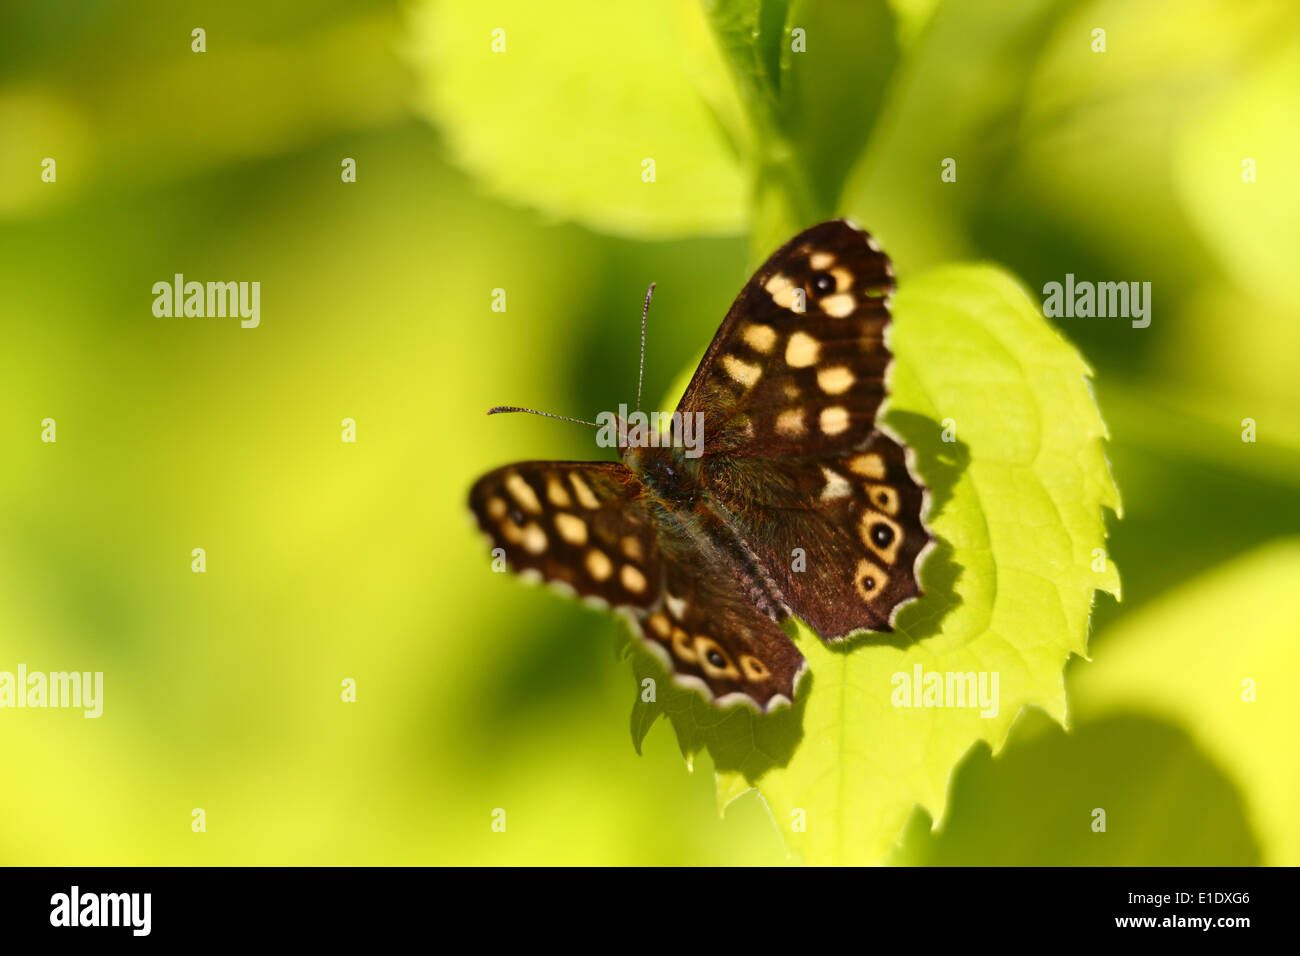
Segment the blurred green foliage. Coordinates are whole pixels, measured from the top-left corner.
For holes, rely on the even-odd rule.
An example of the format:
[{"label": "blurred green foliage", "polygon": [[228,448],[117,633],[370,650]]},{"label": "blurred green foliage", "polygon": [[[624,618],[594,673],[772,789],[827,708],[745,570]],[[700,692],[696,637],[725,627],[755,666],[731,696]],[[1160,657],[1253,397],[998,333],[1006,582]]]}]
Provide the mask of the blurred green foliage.
[{"label": "blurred green foliage", "polygon": [[[8,4],[0,18],[0,285],[5,319],[0,532],[0,668],[104,670],[106,712],[0,711],[0,861],[7,863],[777,863],[785,849],[755,795],[740,798],[720,820],[706,757],[687,775],[671,733],[652,729],[638,757],[626,739],[632,681],[611,653],[623,625],[488,572],[462,513],[465,488],[481,470],[514,458],[590,456],[589,435],[561,424],[480,418],[485,407],[507,400],[582,415],[633,397],[640,295],[656,279],[645,391],[657,395],[701,350],[755,258],[811,218],[850,213],[882,239],[901,281],[954,258],[998,261],[1035,289],[1064,276],[1153,282],[1152,327],[1095,319],[1056,320],[1092,366],[1126,518],[1112,525],[1108,551],[1124,572],[1125,604],[1099,603],[1089,661],[1070,668],[1077,709],[1071,735],[1027,714],[997,759],[978,747],[953,776],[948,822],[934,834],[918,812],[895,862],[1300,862],[1295,819],[1294,710],[1279,705],[1296,662],[1297,617],[1282,600],[1294,575],[1293,546],[1269,543],[1300,531],[1300,299],[1287,271],[1296,258],[1297,8],[1286,1],[789,3],[783,29],[807,23],[806,54],[763,35],[767,112],[745,97],[704,7],[682,0],[623,6],[503,4],[491,23],[469,2],[145,3]],[[152,317],[150,286],[172,274],[263,283],[262,326]],[[509,51],[485,80],[494,27],[507,28]],[[1106,835],[1089,830],[1095,806],[1111,806]],[[207,548],[208,573],[190,573],[191,548]],[[58,444],[39,442],[43,418],[58,420]],[[342,158],[357,158],[358,182],[339,182]],[[343,417],[357,419],[357,444],[339,442]],[[509,312],[490,312],[492,289],[508,289]],[[342,679],[357,679],[357,704],[339,702]],[[639,177],[646,156],[660,157],[653,186]],[[41,182],[42,158],[57,158],[58,182]],[[208,810],[207,833],[190,831],[192,808]],[[208,53],[190,52],[194,27],[207,29]],[[957,183],[939,181],[943,158],[957,159]],[[1240,700],[1246,677],[1258,680],[1258,702]],[[491,832],[496,807],[508,811],[507,833]],[[1243,418],[1257,422],[1257,442],[1241,441]],[[1090,50],[1097,27],[1107,29],[1107,52]]]}]

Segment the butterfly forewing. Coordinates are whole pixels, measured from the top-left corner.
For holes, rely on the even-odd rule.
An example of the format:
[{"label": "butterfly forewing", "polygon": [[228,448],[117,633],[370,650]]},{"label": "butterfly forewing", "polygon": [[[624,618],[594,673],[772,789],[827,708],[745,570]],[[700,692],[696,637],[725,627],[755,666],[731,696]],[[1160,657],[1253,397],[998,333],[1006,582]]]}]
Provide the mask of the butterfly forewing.
[{"label": "butterfly forewing", "polygon": [[643,488],[624,465],[610,463],[521,462],[485,474],[471,489],[470,505],[478,523],[513,570],[570,589],[578,595],[631,611],[641,633],[681,683],[706,691],[711,698],[727,701],[747,700],[761,711],[791,699],[804,660],[772,618],[758,611],[739,584],[740,576],[723,572],[729,557],[645,498]]},{"label": "butterfly forewing", "polygon": [[622,463],[521,462],[487,473],[474,484],[469,503],[480,528],[490,537],[494,548],[501,549],[510,569],[569,588],[584,598],[594,598],[616,607],[647,609],[657,602],[662,573],[656,535],[638,483]]},{"label": "butterfly forewing", "polygon": [[902,446],[876,429],[891,356],[885,342],[893,283],[892,265],[868,234],[847,222],[833,221],[808,229],[776,252],[747,283],[724,321],[681,402],[683,411],[704,410],[703,483],[732,527],[775,582],[786,606],[829,640],[860,629],[888,630],[897,607],[920,593],[915,566],[931,540],[922,520],[924,489],[911,475]]},{"label": "butterfly forewing", "polygon": [[844,221],[831,221],[806,230],[775,253],[748,282],[729,311],[681,401],[681,412],[703,412],[705,454],[768,457],[815,454],[854,446],[870,435],[885,392],[885,375],[891,357],[884,340],[889,319],[888,300],[894,288],[891,264],[866,233]]}]

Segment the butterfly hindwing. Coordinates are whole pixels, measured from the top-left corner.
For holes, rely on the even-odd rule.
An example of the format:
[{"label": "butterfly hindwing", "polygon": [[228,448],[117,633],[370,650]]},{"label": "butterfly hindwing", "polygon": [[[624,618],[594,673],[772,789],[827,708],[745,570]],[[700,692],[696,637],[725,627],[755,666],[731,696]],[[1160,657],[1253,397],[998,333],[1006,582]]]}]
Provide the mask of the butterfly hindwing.
[{"label": "butterfly hindwing", "polygon": [[827,640],[836,640],[858,630],[890,631],[895,610],[921,593],[916,569],[932,538],[922,520],[926,492],[909,471],[904,446],[878,431],[858,447],[830,456],[793,457],[777,460],[739,458],[708,463],[709,483],[734,530],[747,544],[783,596],[786,606]]},{"label": "butterfly hindwing", "polygon": [[804,658],[771,616],[760,611],[745,590],[743,576],[735,573],[730,559],[709,535],[682,534],[680,522],[670,520],[659,523],[661,552],[664,557],[663,601],[643,620],[643,632],[673,672],[678,683],[701,689],[721,707],[734,702],[745,702],[764,712],[779,704],[793,702],[796,686],[805,666]]},{"label": "butterfly hindwing", "polygon": [[804,660],[785,633],[747,599],[735,576],[721,572],[727,560],[707,540],[690,536],[661,507],[648,503],[636,478],[621,463],[520,462],[485,474],[471,489],[470,506],[478,524],[505,557],[510,568],[631,613],[636,629],[681,684],[705,690],[710,698],[726,703],[744,701],[761,710],[791,699]]},{"label": "butterfly hindwing", "polygon": [[703,413],[705,454],[768,457],[815,454],[855,446],[871,434],[885,391],[885,375],[891,357],[884,341],[894,283],[891,264],[867,233],[840,219],[807,229],[773,254],[746,284],[729,311],[685,393],[679,411]]}]

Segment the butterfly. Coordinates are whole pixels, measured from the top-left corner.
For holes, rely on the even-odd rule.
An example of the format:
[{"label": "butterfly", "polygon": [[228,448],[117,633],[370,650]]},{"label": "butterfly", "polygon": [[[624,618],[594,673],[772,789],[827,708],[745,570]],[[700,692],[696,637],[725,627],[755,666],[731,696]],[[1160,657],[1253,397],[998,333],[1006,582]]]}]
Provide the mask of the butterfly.
[{"label": "butterfly", "polygon": [[[924,522],[928,491],[913,474],[911,451],[877,423],[891,357],[886,340],[894,282],[891,262],[867,233],[844,219],[809,227],[775,252],[742,288],[683,394],[666,444],[635,440],[636,428],[619,438],[620,462],[521,461],[486,473],[472,487],[468,502],[478,525],[513,570],[629,616],[634,630],[681,685],[697,689],[720,707],[746,703],[761,712],[792,703],[807,662],[780,624],[795,614],[830,644],[862,631],[889,631],[899,607],[920,595],[918,569],[933,540]],[[694,455],[685,445],[690,421],[702,423]]]}]

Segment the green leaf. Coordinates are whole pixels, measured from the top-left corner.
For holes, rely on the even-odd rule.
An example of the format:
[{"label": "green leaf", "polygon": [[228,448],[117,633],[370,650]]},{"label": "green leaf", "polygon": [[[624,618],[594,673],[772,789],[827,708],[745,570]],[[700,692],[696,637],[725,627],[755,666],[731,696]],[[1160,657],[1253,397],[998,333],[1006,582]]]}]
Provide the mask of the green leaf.
[{"label": "green leaf", "polygon": [[924,30],[941,0],[890,0],[889,6],[893,9],[898,22],[897,31],[900,42],[906,46],[910,46]]},{"label": "green leaf", "polygon": [[[933,835],[922,818],[911,820],[903,846],[890,862],[935,865],[1296,865],[1300,860],[1300,830],[1293,810],[1300,802],[1300,759],[1292,737],[1300,721],[1300,703],[1289,690],[1300,677],[1295,649],[1300,605],[1293,583],[1300,579],[1300,538],[1293,537],[1251,552],[1179,586],[1099,635],[1091,662],[1075,662],[1067,675],[1077,728],[1067,737],[1032,713],[1015,728],[1005,754],[993,761],[985,751],[965,761],[954,779],[949,820]],[[1106,832],[1094,832],[1090,823],[1096,808],[1106,812]],[[1254,678],[1256,701],[1244,700],[1242,680]]]},{"label": "green leaf", "polygon": [[[1300,235],[1294,227],[1300,215],[1300,187],[1290,173],[1288,158],[1300,153],[1300,129],[1294,121],[1295,102],[1300,82],[1300,33],[1291,30],[1288,43],[1259,60],[1232,85],[1207,102],[1204,111],[1187,115],[1178,150],[1176,175],[1182,198],[1204,238],[1229,265],[1242,287],[1261,286],[1277,299],[1295,304],[1298,300],[1295,284],[1280,277],[1300,256]],[[1246,158],[1254,162],[1254,180],[1244,178]]]},{"label": "green leaf", "polygon": [[[907,48],[905,64],[895,72],[868,147],[850,172],[841,208],[876,235],[902,273],[971,256],[980,248],[972,241],[971,222],[987,222],[987,208],[1005,204],[1004,193],[1017,188],[1007,173],[1024,147],[1019,134],[1023,89],[1038,67],[1043,47],[1066,8],[1056,0],[1025,0],[1017,3],[997,4],[908,2],[893,4]],[[941,180],[942,164],[947,158],[956,161],[956,183]]]},{"label": "green leaf", "polygon": [[[1118,510],[1118,496],[1101,447],[1106,431],[1093,401],[1084,361],[1043,319],[1035,305],[1012,279],[990,266],[943,267],[904,283],[895,301],[894,362],[888,425],[916,451],[917,469],[932,491],[929,524],[940,542],[921,571],[925,596],[898,614],[896,632],[831,650],[801,625],[794,635],[812,670],[794,708],[761,717],[743,709],[718,712],[696,695],[673,687],[644,651],[637,654],[637,677],[657,676],[658,701],[636,706],[667,714],[687,757],[707,749],[717,774],[720,804],[757,786],[794,855],[814,863],[870,863],[886,854],[916,803],[941,818],[950,771],[972,744],[984,740],[997,751],[1021,708],[1035,704],[1060,722],[1065,720],[1064,666],[1071,653],[1084,654],[1094,591],[1120,592],[1113,562],[1095,563],[1104,546],[1103,506]],[[986,718],[972,708],[935,709],[894,706],[894,674],[912,674],[917,666],[927,672],[997,672],[998,708]],[[942,440],[949,424],[955,441]]]},{"label": "green leaf", "polygon": [[787,38],[781,92],[782,127],[807,180],[812,206],[804,220],[794,223],[786,235],[772,237],[779,242],[813,222],[833,217],[846,177],[871,136],[899,56],[894,23],[888,5],[881,0],[801,0],[791,9],[790,26],[803,30],[804,52],[794,53]]},{"label": "green leaf", "polygon": [[[1295,194],[1287,169],[1296,144],[1294,54],[1285,52],[1300,30],[1300,8],[1291,2],[1225,6],[1217,0],[1191,0],[1177,5],[1177,29],[1172,29],[1170,4],[1147,1],[1103,5],[1057,4],[1043,12],[1051,32],[1039,38],[1030,58],[1016,61],[1033,67],[1016,87],[1015,146],[999,176],[991,168],[982,192],[986,207],[1016,214],[1023,208],[1050,224],[1046,230],[1098,248],[1111,262],[1129,264],[1159,288],[1189,285],[1213,267],[1195,226],[1253,231],[1263,240],[1260,246],[1231,234],[1226,259],[1273,290],[1284,284],[1275,268],[1289,268]],[[1261,176],[1254,195],[1240,180],[1242,158],[1252,156],[1275,175]],[[1105,28],[1107,52],[1093,52],[1090,36],[1095,28]],[[1282,246],[1265,250],[1275,235]],[[1166,304],[1177,295],[1166,291]]]},{"label": "green leaf", "polygon": [[[1175,185],[1184,211],[1231,281],[1216,284],[1213,271],[1185,290],[1186,309],[1175,317],[1182,347],[1168,355],[1168,368],[1197,390],[1201,406],[1237,411],[1260,420],[1265,435],[1294,429],[1300,414],[1300,392],[1295,387],[1295,358],[1300,352],[1300,293],[1293,277],[1294,263],[1300,260],[1300,194],[1291,159],[1300,153],[1300,126],[1294,119],[1300,82],[1300,22],[1277,34],[1290,40],[1278,49],[1262,51],[1234,82],[1226,83],[1196,109],[1182,109],[1183,123],[1172,158]],[[1247,159],[1254,165],[1255,182],[1244,180]],[[1204,402],[1205,393],[1220,396],[1215,403]]]},{"label": "green leaf", "polygon": [[783,40],[789,0],[704,0],[703,6],[723,51],[741,88],[743,97],[753,110],[774,116],[779,107],[783,59]]},{"label": "green leaf", "polygon": [[1267,865],[1300,866],[1300,825],[1295,812],[1300,803],[1300,751],[1294,739],[1300,723],[1300,697],[1293,692],[1300,680],[1300,656],[1296,651],[1300,635],[1300,537],[1291,537],[1255,550],[1182,586],[1126,617],[1105,631],[1097,661],[1071,674],[1079,716],[1088,719],[1115,713],[1137,714],[1181,725],[1238,787]]},{"label": "green leaf", "polygon": [[[412,18],[412,58],[420,76],[419,107],[444,133],[455,159],[498,197],[612,234],[658,238],[739,232],[747,220],[747,188],[742,155],[749,153],[746,115],[698,3],[679,0],[594,5],[578,0],[559,0],[547,4],[510,0],[488,5],[420,0]],[[643,160],[654,160],[655,182],[643,182]],[[493,52],[493,30],[503,29],[504,51]]]},{"label": "green leaf", "polygon": [[844,181],[872,131],[886,87],[898,59],[893,16],[884,0],[706,0],[705,8],[748,112],[750,125],[756,132],[747,160],[753,186],[751,244],[756,255],[770,251],[795,232],[833,216]]},{"label": "green leaf", "polygon": [[1068,733],[1037,711],[1028,711],[1013,729],[1004,753],[995,759],[983,745],[964,760],[954,775],[948,816],[939,832],[931,832],[929,817],[919,812],[909,821],[901,847],[886,860],[893,865],[962,866],[1248,866],[1260,863],[1260,852],[1237,788],[1184,731],[1167,723],[1133,715],[1116,714],[1095,720],[1082,720]]}]

